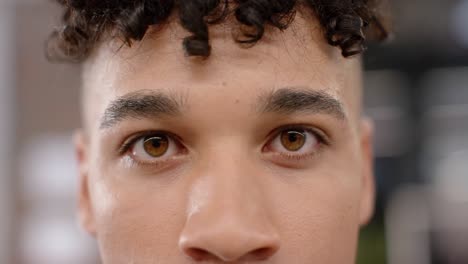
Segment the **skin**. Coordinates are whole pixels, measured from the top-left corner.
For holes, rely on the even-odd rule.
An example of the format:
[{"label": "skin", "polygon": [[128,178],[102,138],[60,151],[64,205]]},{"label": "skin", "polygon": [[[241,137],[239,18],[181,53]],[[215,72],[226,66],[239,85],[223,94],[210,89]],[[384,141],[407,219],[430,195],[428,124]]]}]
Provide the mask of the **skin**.
[{"label": "skin", "polygon": [[[103,41],[84,65],[83,82],[83,107],[84,127],[76,134],[75,143],[80,172],[79,215],[83,227],[97,239],[103,263],[290,263],[304,263],[339,264],[354,263],[359,228],[372,216],[374,195],[371,144],[372,127],[361,115],[361,63],[359,57],[344,59],[337,48],[330,47],[323,38],[319,24],[314,18],[298,13],[291,27],[283,32],[269,31],[262,41],[249,49],[240,48],[232,39],[231,28],[226,24],[210,27],[210,35],[213,52],[209,59],[187,58],[180,47],[181,39],[188,34],[173,21],[129,48],[114,40]],[[176,115],[161,115],[151,114],[127,116],[102,125],[109,108],[118,99],[162,94],[169,96],[180,105]],[[181,140],[172,155],[142,163],[131,151],[118,153],[122,143],[139,132],[166,130]],[[267,96],[286,90],[325,95],[339,102],[343,116],[313,106],[307,111],[291,111],[283,113],[262,111]],[[301,124],[327,138],[327,143],[317,143],[318,137],[308,132],[305,146],[297,152],[288,152],[278,139],[278,127]]]}]

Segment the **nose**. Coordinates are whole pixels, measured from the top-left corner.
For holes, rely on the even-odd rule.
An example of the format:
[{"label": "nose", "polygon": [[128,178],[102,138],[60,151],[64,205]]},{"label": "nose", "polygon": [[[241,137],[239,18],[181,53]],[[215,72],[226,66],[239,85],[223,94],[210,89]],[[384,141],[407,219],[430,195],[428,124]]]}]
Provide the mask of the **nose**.
[{"label": "nose", "polygon": [[247,233],[238,229],[230,228],[232,230],[222,230],[220,227],[211,229],[209,233],[187,234],[180,240],[180,247],[186,256],[195,261],[222,261],[226,262],[249,261],[257,261],[266,260],[275,254],[279,247],[276,238],[267,235]]},{"label": "nose", "polygon": [[260,191],[253,181],[242,180],[255,175],[242,175],[239,169],[231,168],[224,168],[222,174],[212,174],[199,180],[192,189],[189,196],[189,209],[187,219],[179,239],[179,247],[186,256],[195,261],[220,261],[227,262],[250,261],[258,261],[270,259],[280,249],[280,239],[268,214],[265,203]]}]

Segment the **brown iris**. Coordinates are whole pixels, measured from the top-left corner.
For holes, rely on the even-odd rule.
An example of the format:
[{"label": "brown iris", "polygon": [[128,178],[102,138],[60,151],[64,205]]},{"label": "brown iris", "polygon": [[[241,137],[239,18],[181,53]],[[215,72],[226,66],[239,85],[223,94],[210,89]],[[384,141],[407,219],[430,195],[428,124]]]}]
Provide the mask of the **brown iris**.
[{"label": "brown iris", "polygon": [[281,142],[283,146],[284,147],[289,151],[297,151],[301,149],[304,145],[306,140],[306,136],[304,132],[298,131],[290,130],[281,133]]},{"label": "brown iris", "polygon": [[169,141],[167,137],[165,136],[153,136],[146,139],[145,139],[143,143],[143,147],[146,153],[151,156],[154,157],[160,157],[166,153],[169,147]]}]

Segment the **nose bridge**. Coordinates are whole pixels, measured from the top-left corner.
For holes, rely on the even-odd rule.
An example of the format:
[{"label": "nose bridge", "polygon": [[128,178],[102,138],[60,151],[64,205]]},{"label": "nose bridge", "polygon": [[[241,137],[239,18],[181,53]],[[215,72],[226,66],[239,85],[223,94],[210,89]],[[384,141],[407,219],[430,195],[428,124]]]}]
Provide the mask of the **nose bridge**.
[{"label": "nose bridge", "polygon": [[229,153],[219,153],[213,148],[211,154],[207,155],[195,177],[195,182],[189,195],[187,220],[179,241],[182,250],[191,257],[200,257],[199,252],[226,261],[233,261],[248,255],[254,259],[265,259],[277,250],[279,242],[277,235],[265,209],[264,200],[262,196],[261,187],[255,179],[256,170],[251,158],[238,148],[232,147]]},{"label": "nose bridge", "polygon": [[[248,163],[247,154],[231,148],[231,151],[225,151],[224,153],[220,151],[213,153],[212,161],[209,166],[210,170],[206,172],[209,175],[214,178],[212,179],[223,192],[215,192],[219,195],[236,196],[240,196],[239,189],[245,188],[250,185],[252,186],[250,182],[253,179],[248,176],[253,173],[252,168]],[[238,198],[242,197],[235,197]]]},{"label": "nose bridge", "polygon": [[211,186],[209,190],[213,196],[219,196],[224,199],[214,199],[213,202],[219,202],[234,205],[240,203],[249,196],[257,195],[258,187],[255,181],[256,168],[252,160],[252,154],[240,137],[232,136],[224,136],[212,141],[200,161],[200,167],[195,177],[201,178]]},{"label": "nose bridge", "polygon": [[190,212],[189,216],[194,218],[197,213],[200,217],[207,218],[205,221],[219,224],[228,223],[225,221],[218,221],[224,218],[229,221],[239,224],[250,225],[255,224],[248,218],[257,218],[263,209],[262,202],[261,191],[255,178],[256,170],[247,154],[234,148],[224,148],[229,150],[229,152],[216,151],[216,149],[212,149],[211,153],[203,162],[204,164],[196,177],[197,181],[193,188],[193,195],[191,195],[189,204],[196,207],[194,211]]}]

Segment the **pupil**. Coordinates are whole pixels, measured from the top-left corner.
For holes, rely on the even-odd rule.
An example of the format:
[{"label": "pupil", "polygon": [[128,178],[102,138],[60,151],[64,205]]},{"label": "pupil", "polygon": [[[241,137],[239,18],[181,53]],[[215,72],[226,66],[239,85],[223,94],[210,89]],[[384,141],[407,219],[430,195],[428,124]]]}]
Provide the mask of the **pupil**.
[{"label": "pupil", "polygon": [[168,149],[169,142],[167,138],[164,136],[154,136],[147,138],[144,142],[144,148],[145,152],[153,157],[159,157],[166,153]]},{"label": "pupil", "polygon": [[289,132],[289,141],[293,142],[293,143],[297,141],[298,139],[298,132]]},{"label": "pupil", "polygon": [[155,138],[151,139],[151,143],[153,147],[157,148],[161,147],[161,138],[157,137],[159,138]]},{"label": "pupil", "polygon": [[303,147],[306,139],[306,137],[303,131],[288,131],[284,133],[283,133],[281,137],[281,141],[284,147],[290,151],[297,151]]}]

